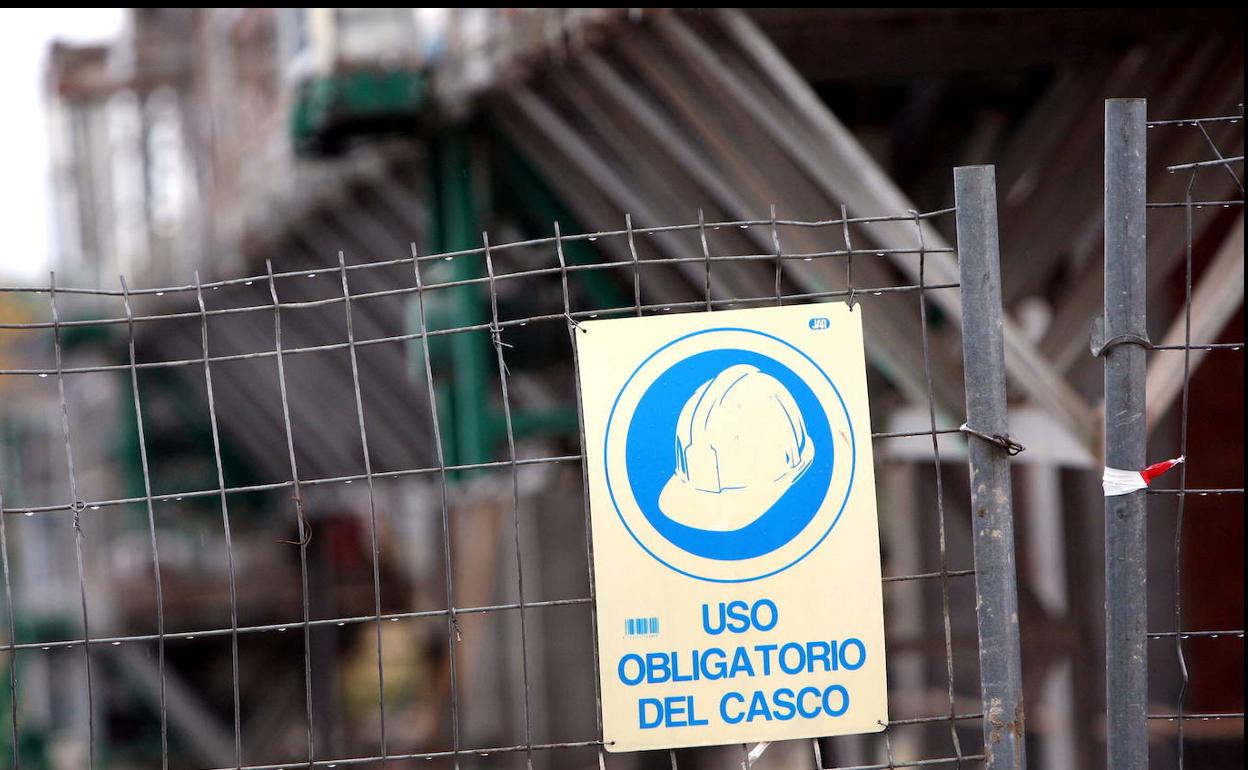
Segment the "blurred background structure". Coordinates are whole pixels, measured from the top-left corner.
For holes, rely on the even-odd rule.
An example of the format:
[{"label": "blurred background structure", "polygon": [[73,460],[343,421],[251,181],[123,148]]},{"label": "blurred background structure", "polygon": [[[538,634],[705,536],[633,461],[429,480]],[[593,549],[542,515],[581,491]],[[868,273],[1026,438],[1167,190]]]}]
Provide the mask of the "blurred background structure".
[{"label": "blurred background structure", "polygon": [[[438,475],[406,470],[505,462],[507,446],[479,260],[451,259],[421,269],[424,282],[470,282],[415,304],[411,262],[350,273],[356,339],[407,336],[404,344],[360,346],[355,379],[341,302],[340,251],[348,265],[478,248],[484,230],[498,243],[583,232],[705,221],[832,218],[940,210],[951,206],[950,166],[997,164],[1014,432],[1026,446],[1015,475],[1029,750],[1037,767],[1100,768],[1104,754],[1103,539],[1099,413],[1102,362],[1089,353],[1088,323],[1102,308],[1102,104],[1107,97],[1147,96],[1151,118],[1243,114],[1243,12],[1224,10],[763,9],[704,11],[598,9],[130,9],[122,36],[103,45],[53,45],[47,60],[46,101],[53,136],[56,286],[109,292],[56,294],[63,367],[86,370],[65,380],[81,501],[132,501],[154,495],[161,582],[159,607],[146,505],[127,502],[79,511],[82,556],[63,509],[70,489],[51,331],[22,325],[53,320],[47,294],[1,293],[0,370],[41,369],[39,376],[0,376],[0,472],[14,637],[0,664],[20,673],[18,698],[0,675],[0,725],[19,721],[21,767],[85,768],[92,729],[100,768],[159,767],[162,745],[156,623],[170,634],[164,670],[170,768],[234,766],[236,686],[244,763],[286,767],[305,750],[308,692],[318,757],[372,756],[381,732],[376,660],[383,655],[388,751],[442,752],[455,728],[467,746],[515,746],[525,728],[517,612],[463,613],[447,637],[448,585],[456,608],[515,605],[510,475],[484,468],[451,473],[448,553]],[[1243,766],[1243,493],[1189,498],[1179,534],[1168,497],[1150,508],[1151,713],[1186,709],[1227,718],[1152,725],[1154,767],[1208,768]],[[1243,150],[1243,122],[1150,128],[1149,201],[1226,201],[1149,212],[1149,323],[1153,341],[1172,338],[1183,318],[1185,265],[1204,301],[1193,326],[1207,343],[1243,343],[1243,188],[1236,173],[1170,174],[1166,166]],[[527,631],[534,740],[576,743],[594,736],[594,700],[581,476],[575,464],[528,464],[519,471],[527,601],[540,602]],[[979,710],[973,584],[948,580],[894,584],[886,593],[893,717]],[[508,331],[516,448],[523,458],[578,454],[575,390],[558,272],[547,281],[499,287],[500,316],[561,319]],[[966,472],[955,461],[942,479],[949,516],[948,551],[932,512],[937,468],[927,436],[876,444],[885,575],[945,573],[971,565]],[[1189,487],[1243,487],[1243,357],[1209,350],[1190,375]],[[918,431],[928,423],[916,304],[886,294],[867,307],[875,431]],[[211,412],[202,366],[142,367],[142,363],[201,360],[206,331],[194,290],[119,298],[121,273],[135,291],[264,274],[269,260],[282,303],[285,346],[341,345],[286,361],[285,395],[272,360],[273,314],[224,311],[210,318],[213,364]],[[950,721],[896,733],[891,747],[865,736],[822,741],[824,767],[975,754],[980,723]],[[1150,452],[1158,459],[1179,453],[1181,360],[1160,358],[1149,372]],[[958,330],[939,306],[929,318],[936,406],[943,416],[963,413]],[[626,271],[577,272],[571,302],[585,312],[633,305],[635,287]],[[640,303],[658,308],[703,297],[702,278],[668,266],[640,272]],[[772,273],[717,267],[713,291],[721,298],[770,296]],[[271,304],[270,284],[212,285],[201,299],[212,311]],[[713,254],[771,253],[767,227],[714,230]],[[149,643],[97,647],[89,675],[78,648],[53,643],[83,637],[81,602],[88,602],[92,637],[153,636]],[[703,257],[697,237],[675,233],[636,239],[641,256]],[[1188,639],[1186,683],[1173,649],[1175,576],[1182,577],[1187,628],[1224,632]],[[568,243],[569,264],[632,259],[622,239]],[[292,463],[305,480],[377,474],[371,498],[361,483],[306,486],[297,517],[290,504]],[[594,746],[533,755],[541,768],[596,767]],[[395,615],[394,623],[328,623],[311,629],[311,672],[304,670],[303,612],[320,619]],[[553,263],[550,247],[499,252],[500,273]],[[871,286],[905,279],[905,265],[865,260],[854,266]],[[681,767],[710,768],[741,762],[731,751],[681,751]],[[787,277],[804,292],[834,282],[815,263]],[[810,768],[810,759],[776,746],[758,767]],[[232,582],[217,488],[251,487],[230,497]],[[461,767],[522,767],[523,753],[463,758]],[[669,767],[666,755],[611,757],[611,768]],[[420,339],[422,311],[429,329],[482,325],[480,332]],[[827,242],[793,231],[785,250],[816,252]],[[957,435],[941,437],[942,460],[961,461],[966,447]],[[169,315],[161,324],[88,323],[132,315]],[[240,637],[234,672],[230,624],[272,628]],[[900,228],[872,246],[914,246]],[[437,398],[441,448],[435,443],[428,382]],[[459,701],[456,727],[447,706],[454,675]],[[142,393],[142,436],[136,426],[132,386]],[[936,236],[952,242],[952,219],[936,221]],[[956,665],[946,666],[945,619]],[[140,368],[128,377],[131,338]]]}]

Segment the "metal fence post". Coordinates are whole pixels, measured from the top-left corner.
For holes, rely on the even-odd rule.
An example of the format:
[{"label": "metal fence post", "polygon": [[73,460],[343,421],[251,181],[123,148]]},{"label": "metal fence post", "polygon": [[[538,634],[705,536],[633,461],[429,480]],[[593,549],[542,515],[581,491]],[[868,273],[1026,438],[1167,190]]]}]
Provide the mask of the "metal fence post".
[{"label": "metal fence post", "polygon": [[[1105,104],[1104,185],[1104,323],[1105,465],[1112,468],[1137,469],[1144,467],[1146,455],[1145,382],[1146,370],[1145,348],[1138,344],[1115,344],[1146,339],[1145,311],[1146,291],[1146,101],[1142,99],[1110,99]],[[1109,769],[1142,770],[1148,766],[1146,610],[1146,517],[1144,491],[1105,498],[1106,574],[1107,756]]]},{"label": "metal fence post", "polygon": [[1024,724],[1009,452],[1004,446],[985,437],[1004,437],[1008,434],[995,176],[994,166],[956,167],[954,174],[961,289],[963,346],[970,472],[985,754],[991,770],[1022,770],[1026,767],[1023,731]]}]

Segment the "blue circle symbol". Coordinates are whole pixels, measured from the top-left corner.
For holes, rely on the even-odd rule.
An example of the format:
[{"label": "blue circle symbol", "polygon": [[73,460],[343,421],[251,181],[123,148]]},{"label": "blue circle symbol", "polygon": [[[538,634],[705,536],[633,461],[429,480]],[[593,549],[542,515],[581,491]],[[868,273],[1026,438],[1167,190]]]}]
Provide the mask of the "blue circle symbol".
[{"label": "blue circle symbol", "polygon": [[[834,383],[810,357],[789,343],[764,332],[738,328],[720,328],[694,332],[670,341],[651,354],[631,373],[614,402],[607,422],[604,446],[611,447],[613,426],[617,441],[624,440],[624,479],[612,478],[610,461],[606,463],[607,490],[621,522],[630,535],[651,557],[682,575],[714,582],[748,582],[791,568],[819,546],[837,523],[849,499],[856,463],[855,438],[847,407]],[[767,509],[743,526],[730,530],[704,529],[676,521],[660,508],[660,497],[673,475],[677,460],[676,437],[681,414],[692,397],[720,373],[737,366],[750,367],[772,379],[792,398],[815,452],[812,461]],[[713,337],[697,340],[696,352],[677,360],[651,380],[629,415],[618,415],[625,423],[621,428],[614,425],[621,399],[656,356],[677,344],[717,331],[760,335],[773,348],[777,342],[786,356],[795,353],[820,375],[818,389],[828,386],[837,403],[821,400],[813,388],[792,369],[769,355],[730,344],[715,348]],[[647,525],[670,545],[696,558],[741,565],[784,548],[806,531],[830,502],[836,511],[815,543],[781,566],[751,577],[727,578],[696,574],[698,567],[676,566],[656,553],[634,529]],[[828,501],[838,463],[848,463],[848,479],[842,500]],[[829,408],[848,431],[848,451],[839,456],[835,448]],[[616,485],[627,484],[637,511],[645,523],[630,520],[620,506],[630,495],[617,495]]]}]

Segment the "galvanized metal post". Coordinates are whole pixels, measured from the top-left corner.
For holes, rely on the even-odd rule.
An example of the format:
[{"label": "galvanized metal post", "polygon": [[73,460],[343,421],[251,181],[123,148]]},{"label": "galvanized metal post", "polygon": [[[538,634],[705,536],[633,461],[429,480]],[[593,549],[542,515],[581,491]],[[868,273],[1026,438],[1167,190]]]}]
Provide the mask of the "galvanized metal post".
[{"label": "galvanized metal post", "polygon": [[[1146,101],[1142,99],[1110,99],[1105,105],[1104,186],[1104,326],[1105,462],[1108,467],[1136,470],[1145,466],[1147,433],[1145,413],[1146,349],[1131,342],[1146,339]],[[1106,574],[1107,756],[1109,769],[1142,770],[1148,766],[1146,613],[1146,516],[1144,491],[1105,498]]]},{"label": "galvanized metal post", "polygon": [[961,290],[963,347],[970,472],[984,737],[987,766],[993,770],[1022,770],[1026,766],[1023,733],[1024,722],[1009,451],[1001,444],[984,437],[1008,435],[995,174],[994,166],[956,167],[954,174]]}]

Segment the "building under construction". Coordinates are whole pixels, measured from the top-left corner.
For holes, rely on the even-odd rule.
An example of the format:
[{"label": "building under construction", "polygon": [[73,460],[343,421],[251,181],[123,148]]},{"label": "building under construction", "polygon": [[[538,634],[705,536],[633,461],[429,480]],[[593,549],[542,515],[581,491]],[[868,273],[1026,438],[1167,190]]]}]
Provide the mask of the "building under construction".
[{"label": "building under construction", "polygon": [[[607,756],[609,768],[985,767],[967,453],[959,293],[955,241],[952,217],[917,218],[954,207],[951,166],[996,164],[1010,434],[1025,447],[1013,470],[1027,749],[1037,767],[1092,769],[1105,762],[1106,697],[1103,367],[1091,321],[1103,313],[1105,99],[1147,97],[1149,120],[1221,115],[1218,121],[1148,128],[1148,344],[1187,350],[1148,359],[1146,414],[1150,459],[1187,454],[1186,486],[1224,494],[1153,496],[1147,526],[1150,743],[1154,767],[1233,768],[1243,764],[1243,357],[1243,145],[1243,12],[1226,10],[872,9],[131,9],[123,36],[103,46],[53,46],[46,71],[57,223],[54,281],[38,292],[0,291],[0,465],[9,644],[0,659],[0,760],[35,768],[371,767],[598,767],[591,587],[570,323],[599,316],[729,308],[780,296],[863,302],[880,513],[884,575],[925,577],[885,584],[891,726],[885,733],[776,745],[745,761],[740,746]],[[1214,156],[1225,163],[1190,174],[1171,168]],[[887,287],[924,286],[927,305]],[[775,255],[775,261],[715,261],[720,255]],[[777,225],[827,220],[835,229]]]}]

